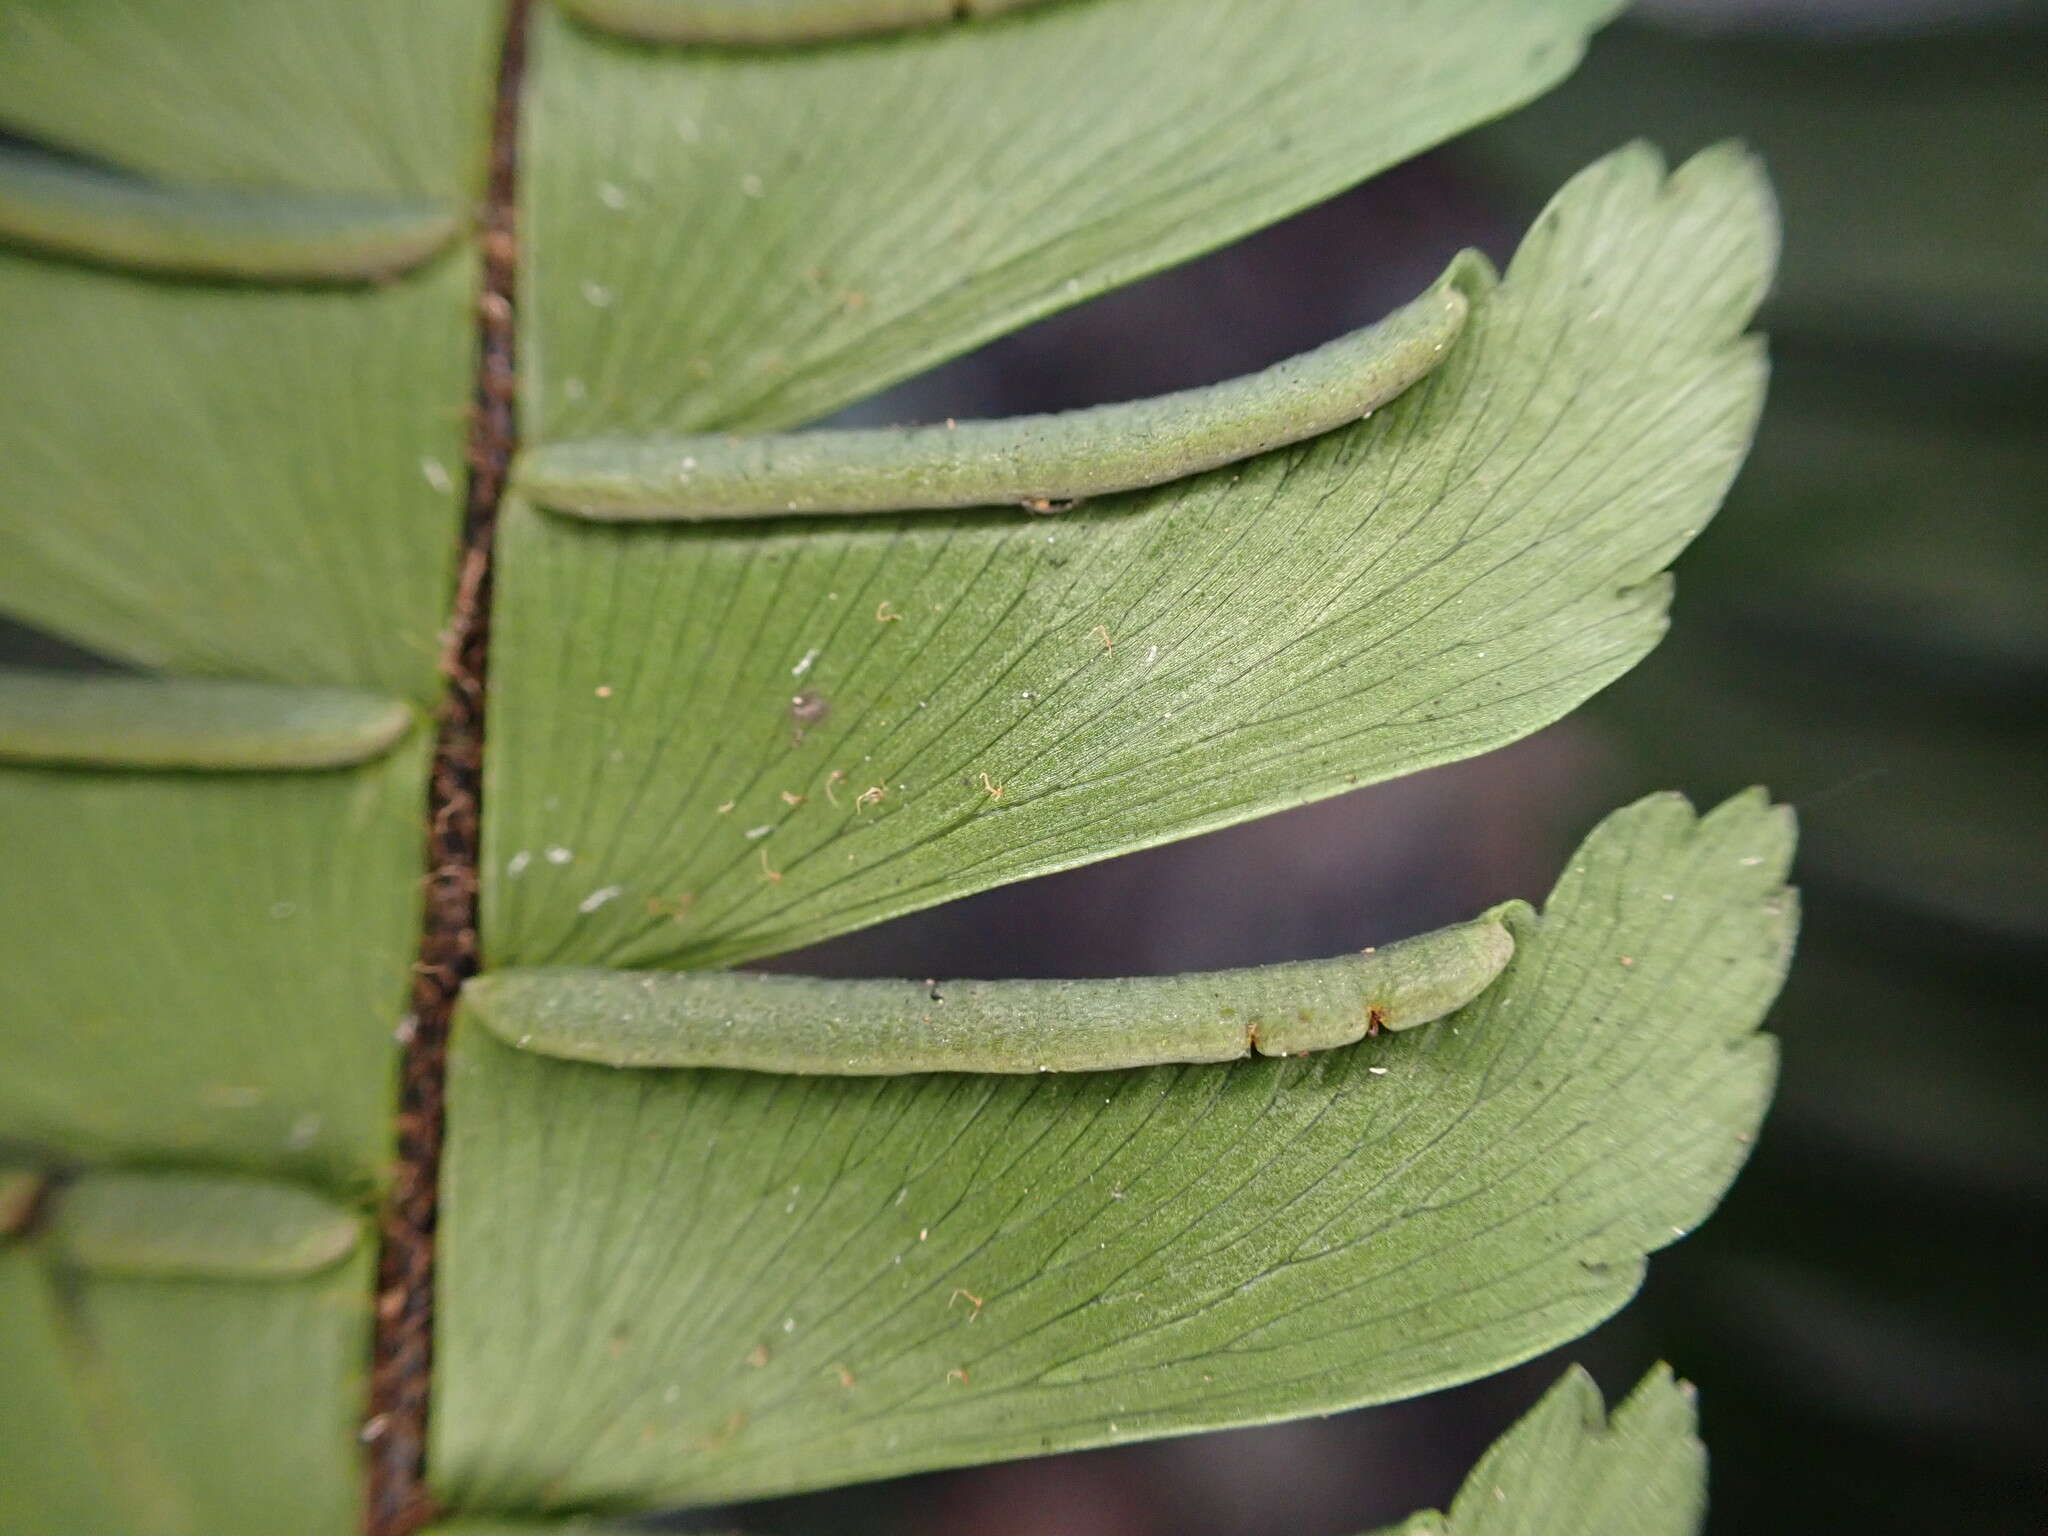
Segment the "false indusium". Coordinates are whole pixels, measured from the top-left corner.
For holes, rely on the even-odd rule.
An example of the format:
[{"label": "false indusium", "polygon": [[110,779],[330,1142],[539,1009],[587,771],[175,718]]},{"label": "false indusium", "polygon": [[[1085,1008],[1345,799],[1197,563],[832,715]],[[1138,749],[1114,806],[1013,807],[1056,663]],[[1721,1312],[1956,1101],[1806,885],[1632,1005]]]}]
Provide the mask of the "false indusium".
[{"label": "false indusium", "polygon": [[421,264],[456,239],[464,223],[454,209],[416,199],[164,183],[18,146],[0,143],[0,245],[13,245],[99,265],[167,275],[268,283],[364,283],[385,279]]},{"label": "false indusium", "polygon": [[463,1011],[511,1045],[553,1057],[631,1068],[711,1067],[806,1075],[879,1076],[942,1072],[1007,1073],[1090,1071],[1304,1054],[1351,1045],[1370,1034],[1407,1029],[1441,1018],[1478,997],[1507,965],[1515,946],[1506,922],[1513,902],[1465,923],[1353,955],[1209,973],[1133,979],[971,981],[835,980],[776,974],[537,968],[487,972],[464,988]]},{"label": "false indusium", "polygon": [[515,487],[532,502],[557,512],[601,520],[689,521],[1001,506],[1053,511],[1084,498],[1166,483],[1329,432],[1368,416],[1425,378],[1441,363],[1466,320],[1470,303],[1457,282],[1463,260],[1443,281],[1378,323],[1244,377],[1147,399],[1049,414],[911,427],[564,441],[529,448],[514,468]]},{"label": "false indusium", "polygon": [[802,44],[857,37],[994,16],[1044,0],[562,0],[564,9],[588,25],[646,41],[751,46]]}]

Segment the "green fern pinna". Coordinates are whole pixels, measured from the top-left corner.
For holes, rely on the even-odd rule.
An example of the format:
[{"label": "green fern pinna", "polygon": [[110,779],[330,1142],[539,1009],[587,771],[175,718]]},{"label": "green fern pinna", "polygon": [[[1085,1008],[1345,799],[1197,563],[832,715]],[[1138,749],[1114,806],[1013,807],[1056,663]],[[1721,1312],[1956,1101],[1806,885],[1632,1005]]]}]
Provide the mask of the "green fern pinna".
[{"label": "green fern pinna", "polygon": [[[1622,808],[1591,831],[1547,898],[1377,952],[1262,970],[1070,984],[755,980],[723,969],[973,892],[1219,827],[1500,746],[1557,719],[1641,659],[1665,628],[1671,561],[1713,513],[1750,441],[1765,370],[1748,322],[1771,276],[1776,226],[1761,172],[1728,148],[1668,170],[1647,147],[1621,148],[1562,187],[1502,273],[1471,253],[1384,325],[1242,381],[1065,416],[787,435],[941,359],[1306,207],[1532,97],[1567,73],[1609,0],[1052,0],[1034,5],[822,0],[0,0],[0,610],[113,664],[0,673],[0,1529],[43,1536],[519,1530],[1383,1403],[1487,1375],[1574,1338],[1627,1303],[1651,1253],[1707,1217],[1746,1154],[1774,1074],[1760,1023],[1791,949],[1790,819],[1753,794],[1700,816],[1674,796]],[[1704,1491],[1688,1393],[1656,1373],[1609,1419],[1587,1378],[1563,1381],[1415,1531],[1661,1534],[1695,1529]]]}]

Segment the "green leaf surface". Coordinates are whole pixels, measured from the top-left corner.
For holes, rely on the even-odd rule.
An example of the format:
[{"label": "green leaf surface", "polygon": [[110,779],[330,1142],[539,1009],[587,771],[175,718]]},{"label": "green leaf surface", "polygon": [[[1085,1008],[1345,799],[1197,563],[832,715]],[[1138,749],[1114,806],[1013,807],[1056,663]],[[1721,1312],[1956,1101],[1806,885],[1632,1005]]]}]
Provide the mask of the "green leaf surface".
[{"label": "green leaf surface", "polygon": [[[64,1314],[46,1264],[34,1244],[0,1242],[0,1419],[0,1529],[10,1532],[101,1533],[124,1536],[133,1528],[117,1499],[135,1480],[123,1477],[116,1446],[103,1442],[96,1448],[96,1427],[64,1347]],[[130,1494],[155,1506],[153,1479]]]},{"label": "green leaf surface", "polygon": [[170,283],[0,253],[0,334],[23,365],[0,370],[0,609],[92,648],[159,670],[367,688],[424,703],[438,696],[435,658],[458,538],[473,335],[474,255],[463,251],[378,290],[278,291]]},{"label": "green leaf surface", "polygon": [[1692,1390],[1660,1366],[1651,1371],[1609,1418],[1593,1378],[1575,1367],[1474,1466],[1447,1515],[1425,1511],[1379,1536],[1690,1536],[1699,1529],[1705,1506],[1706,1455],[1696,1433]]},{"label": "green leaf surface", "polygon": [[466,1027],[455,1038],[440,1239],[433,1475],[451,1507],[550,1509],[747,1497],[928,1468],[1322,1412],[1422,1393],[1497,1370],[1587,1330],[1630,1298],[1650,1253],[1704,1220],[1742,1161],[1769,1090],[1775,1053],[1753,1030],[1781,981],[1794,927],[1789,816],[1752,793],[1698,821],[1678,797],[1654,797],[1608,819],[1577,854],[1539,919],[1515,917],[1517,952],[1501,980],[1450,1021],[1303,1060],[1038,1077],[931,1076],[868,1080],[608,1068],[539,1059]]},{"label": "green leaf surface", "polygon": [[260,683],[38,671],[0,667],[0,761],[53,765],[171,769],[311,769],[344,766],[372,759],[391,749],[416,722],[408,705],[354,690],[287,687]]},{"label": "green leaf surface", "polygon": [[543,7],[536,14],[522,125],[522,424],[531,439],[785,426],[818,416],[1051,311],[1219,245],[1348,187],[1542,91],[1569,70],[1612,0],[1407,0],[1396,6],[1337,0],[1064,0],[1010,17],[824,47],[746,51],[647,47],[588,32]]},{"label": "green leaf surface", "polygon": [[199,1174],[102,1171],[88,1173],[65,1185],[54,1201],[48,1225],[50,1245],[67,1267],[96,1275],[157,1278],[274,1279],[302,1277],[330,1267],[354,1252],[362,1240],[362,1217],[305,1188],[268,1180]]},{"label": "green leaf surface", "polygon": [[[1694,1394],[1661,1365],[1650,1372],[1609,1418],[1595,1381],[1576,1366],[1488,1450],[1468,1476],[1449,1514],[1425,1510],[1375,1536],[1693,1536],[1705,1504],[1706,1456],[1695,1432]],[[432,1526],[424,1536],[591,1536],[625,1530],[621,1525],[582,1520],[531,1522],[478,1519]]]},{"label": "green leaf surface", "polygon": [[455,238],[462,223],[453,208],[428,202],[362,195],[285,193],[184,186],[118,173],[0,142],[0,240],[65,257],[153,272],[278,282],[363,281],[392,275],[419,263]]},{"label": "green leaf surface", "polygon": [[1094,502],[1058,519],[959,514],[699,528],[576,526],[512,503],[501,528],[483,891],[486,947],[495,964],[710,965],[771,953],[948,898],[1238,821],[1501,745],[1552,721],[1632,665],[1661,637],[1669,589],[1659,572],[1713,512],[1747,445],[1764,382],[1760,346],[1741,332],[1769,277],[1775,235],[1767,188],[1741,153],[1710,151],[1668,178],[1640,146],[1600,162],[1559,194],[1496,289],[1467,268],[1474,313],[1444,366],[1367,422],[1206,476]]},{"label": "green leaf surface", "polygon": [[359,769],[313,774],[148,774],[0,767],[0,843],[8,865],[0,899],[0,1138],[75,1157],[225,1165],[355,1190],[376,1181],[388,1156],[395,1040],[418,938],[418,888],[427,747],[424,731],[385,758]]},{"label": "green leaf surface", "polygon": [[26,136],[166,179],[335,192],[415,194],[465,205],[482,186],[494,62],[503,21],[503,0],[90,0],[10,0],[0,11],[0,124]]},{"label": "green leaf surface", "polygon": [[93,1277],[65,1270],[32,1241],[0,1251],[0,1530],[66,1536],[350,1536],[357,1528],[356,1428],[364,1389],[374,1252],[366,1243],[349,1261],[312,1277],[262,1283]]}]

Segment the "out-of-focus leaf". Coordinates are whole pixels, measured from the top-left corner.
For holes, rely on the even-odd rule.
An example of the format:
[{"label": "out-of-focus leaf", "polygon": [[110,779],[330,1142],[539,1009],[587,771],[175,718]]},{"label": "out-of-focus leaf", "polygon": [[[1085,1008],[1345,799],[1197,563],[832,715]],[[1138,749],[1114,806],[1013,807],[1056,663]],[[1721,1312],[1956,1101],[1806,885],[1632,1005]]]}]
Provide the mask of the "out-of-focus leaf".
[{"label": "out-of-focus leaf", "polygon": [[[2048,1050],[2035,997],[1976,954],[1911,940],[1920,915],[1901,915],[1894,925],[1873,925],[1868,908],[1845,903],[1847,910],[1809,926],[1795,974],[1775,1017],[1799,1045],[1776,1099],[1773,1124],[1803,1145],[1818,1148],[1845,1179],[1891,1192],[1903,1170],[1957,1207],[1968,1208],[1975,1226],[1991,1201],[2048,1211],[2048,1114],[2043,1113],[2042,1084],[2048,1081]],[[1981,1245],[1984,1263],[2005,1266],[2009,1246],[1987,1227]],[[1957,1309],[1976,1316],[1981,1298],[1964,1297]],[[1873,1211],[1867,1219],[1882,1231],[1884,1215]],[[1962,1256],[1951,1253],[1943,1268],[1953,1271]]]},{"label": "out-of-focus leaf", "polygon": [[1443,368],[1367,422],[1206,476],[1096,502],[1055,519],[980,513],[631,530],[572,523],[513,505],[502,529],[484,889],[486,948],[496,964],[713,964],[769,953],[969,892],[1212,828],[1498,746],[1553,720],[1632,665],[1662,636],[1668,589],[1660,570],[1712,514],[1746,446],[1762,391],[1762,354],[1741,332],[1769,277],[1775,234],[1766,186],[1739,152],[1710,151],[1668,178],[1640,146],[1601,161],[1559,194],[1496,289],[1468,269],[1474,314]]},{"label": "out-of-focus leaf", "polygon": [[0,373],[0,609],[99,650],[164,670],[364,687],[424,702],[436,696],[434,662],[457,542],[472,335],[473,255],[454,253],[379,291],[197,287],[0,254],[0,345],[15,362]]},{"label": "out-of-focus leaf", "polygon": [[[131,1525],[119,1502],[123,1491],[140,1498],[152,1492],[152,1484],[134,1489],[111,1443],[96,1448],[96,1426],[78,1388],[63,1340],[62,1312],[48,1269],[34,1243],[0,1241],[0,1391],[0,1528],[10,1532],[105,1532],[125,1536]],[[112,1465],[100,1462],[99,1449],[105,1449]]]},{"label": "out-of-focus leaf", "polygon": [[423,732],[382,760],[358,769],[294,774],[164,774],[0,767],[0,842],[8,864],[0,895],[0,1138],[92,1160],[132,1157],[292,1173],[331,1187],[360,1188],[376,1178],[388,1154],[394,1042],[418,935],[419,819],[426,751]]},{"label": "out-of-focus leaf", "polygon": [[1399,7],[1329,0],[1066,0],[1008,18],[832,46],[746,51],[645,47],[588,31],[542,8],[536,19],[521,135],[524,428],[541,441],[599,433],[779,426],[818,416],[1050,311],[1214,247],[1341,190],[1538,94],[1570,69],[1613,0],[1413,0]]},{"label": "out-of-focus leaf", "polygon": [[1641,739],[1651,772],[1723,783],[1761,770],[1795,802],[1814,806],[1805,864],[1809,879],[1926,921],[1971,926],[2028,944],[2048,936],[2048,865],[2038,855],[2048,844],[2048,724],[2026,710],[1952,711],[1939,690],[1857,683],[1789,651],[1776,637],[1725,624],[1681,637],[1615,705]]},{"label": "out-of-focus leaf", "polygon": [[101,1536],[346,1536],[357,1529],[356,1435],[367,1355],[373,1248],[360,1242],[351,1258],[314,1276],[275,1280],[119,1279],[72,1268],[34,1239],[0,1249],[0,1530]]},{"label": "out-of-focus leaf", "polygon": [[1573,859],[1540,918],[1517,918],[1517,954],[1494,987],[1448,1021],[1304,1060],[1044,1077],[789,1078],[747,1073],[623,1070],[538,1059],[471,1027],[457,1033],[440,1233],[433,1475],[454,1508],[534,1508],[725,1498],[1316,1412],[1417,1394],[1498,1369],[1586,1330],[1633,1294],[1649,1253],[1705,1218],[1741,1162],[1768,1093],[1774,1051],[1752,1031],[1780,982],[1796,917],[1784,878],[1790,818],[1749,794],[1698,821],[1677,797],[1654,797],[1608,819]]},{"label": "out-of-focus leaf", "polygon": [[[1714,1334],[1719,1351],[1753,1351],[1752,1371],[1789,1407],[1840,1414],[1859,1425],[1887,1429],[1903,1443],[1931,1448],[1942,1444],[1977,1453],[2000,1451],[2022,1464],[2048,1436],[2048,1394],[2042,1387],[2048,1364],[2048,1331],[2028,1306],[2038,1293],[2024,1284],[2005,1287],[2016,1313],[1950,1305],[1886,1274],[1858,1273],[1843,1264],[1753,1251],[1702,1255],[1682,1304]],[[2017,1329],[2004,1321],[2013,1315],[2025,1319]]]},{"label": "out-of-focus leaf", "polygon": [[1473,143],[1473,154],[1511,169],[1524,187],[1547,187],[1624,125],[1680,149],[1736,133],[1757,147],[1771,168],[1793,235],[1772,312],[1772,327],[1814,326],[1832,333],[2039,354],[2048,346],[2048,218],[2043,217],[2037,146],[2048,137],[2048,25],[2015,29],[1981,28],[1824,42],[1764,34],[1712,38],[1624,25],[1599,40],[1571,84]]},{"label": "out-of-focus leaf", "polygon": [[104,1277],[278,1279],[315,1274],[352,1254],[361,1241],[361,1217],[310,1190],[264,1179],[164,1172],[90,1172],[62,1187],[47,1225],[51,1246],[66,1266]]},{"label": "out-of-focus leaf", "polygon": [[284,282],[361,282],[389,276],[415,265],[452,240],[464,222],[452,208],[434,202],[377,195],[285,192],[165,183],[0,141],[0,241],[83,261],[157,273]]},{"label": "out-of-focus leaf", "polygon": [[170,769],[301,769],[343,766],[382,756],[415,724],[414,712],[403,703],[354,690],[288,687],[264,683],[113,675],[78,671],[43,671],[0,666],[0,761],[49,765]]},{"label": "out-of-focus leaf", "polygon": [[1823,343],[1782,361],[1774,396],[1737,494],[1741,512],[1687,564],[1691,590],[1718,606],[1773,626],[1786,655],[1811,655],[1817,647],[1913,685],[2025,706],[2048,682],[2048,517],[2048,445],[2029,391],[1993,370],[1981,376],[1926,360],[1907,374],[1894,359],[1830,358]]},{"label": "out-of-focus leaf", "polygon": [[1652,1371],[1609,1418],[1592,1377],[1575,1367],[1475,1465],[1448,1513],[1424,1512],[1378,1536],[1689,1536],[1698,1529],[1705,1507],[1706,1456],[1696,1434],[1692,1393],[1661,1366]]},{"label": "out-of-focus leaf", "polygon": [[329,191],[427,194],[466,203],[482,181],[492,72],[502,23],[503,0],[350,0],[344,4],[286,0],[12,0],[0,10],[0,123],[19,133],[169,179]]}]

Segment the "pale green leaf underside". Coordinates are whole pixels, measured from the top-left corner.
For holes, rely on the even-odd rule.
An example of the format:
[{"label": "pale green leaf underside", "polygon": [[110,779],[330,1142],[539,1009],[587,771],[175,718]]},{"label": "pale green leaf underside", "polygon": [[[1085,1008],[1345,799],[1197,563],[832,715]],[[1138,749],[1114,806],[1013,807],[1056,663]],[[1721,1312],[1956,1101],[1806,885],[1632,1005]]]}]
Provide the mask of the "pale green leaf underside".
[{"label": "pale green leaf underside", "polygon": [[513,484],[526,499],[550,509],[603,519],[681,520],[1019,505],[1038,511],[1064,510],[1057,503],[1159,484],[1231,463],[1350,424],[1389,402],[1440,365],[1469,313],[1459,271],[1380,322],[1251,375],[1163,396],[1058,413],[907,428],[821,429],[807,432],[598,439],[557,443],[528,451],[515,466]]},{"label": "pale green leaf underside", "polygon": [[1609,1418],[1593,1379],[1576,1366],[1485,1454],[1465,1481],[1448,1515],[1426,1511],[1379,1536],[1690,1536],[1698,1530],[1705,1506],[1706,1454],[1696,1436],[1692,1392],[1661,1365],[1650,1372]]},{"label": "pale green leaf underside", "polygon": [[1620,721],[1659,766],[1725,783],[1755,766],[1817,798],[1838,791],[1828,806],[1828,839],[1809,853],[1812,877],[1943,932],[1970,927],[2021,947],[2048,940],[2048,863],[2037,855],[2048,846],[2048,754],[2043,753],[2040,710],[2000,707],[1974,722],[1959,711],[1914,711],[1912,728],[1901,729],[1902,696],[1894,691],[1853,692],[1841,684],[1826,710],[1816,709],[1799,673],[1773,669],[1785,632],[1729,626],[1689,632],[1658,665],[1658,688],[1636,690],[1617,706]]},{"label": "pale green leaf underside", "polygon": [[1769,1090],[1774,1052],[1753,1030],[1781,980],[1796,916],[1784,878],[1790,818],[1749,794],[1699,822],[1677,797],[1655,797],[1609,819],[1577,854],[1539,919],[1514,917],[1518,949],[1502,979],[1449,1021],[1301,1060],[1080,1075],[835,1078],[605,1068],[538,1059],[469,1027],[456,1037],[440,1234],[433,1476],[453,1507],[534,1509],[738,1498],[935,1467],[1307,1414],[1417,1394],[1506,1367],[1587,1329],[1628,1300],[1650,1252],[1704,1219],[1742,1159]]},{"label": "pale green leaf underside", "polygon": [[509,504],[501,532],[483,890],[486,948],[494,964],[709,965],[766,954],[973,891],[1212,828],[1501,745],[1557,718],[1638,660],[1662,634],[1668,591],[1659,571],[1712,514],[1748,442],[1764,381],[1760,348],[1740,334],[1768,278],[1775,238],[1766,187],[1739,152],[1711,151],[1666,180],[1653,154],[1638,147],[1605,160],[1573,182],[1534,228],[1497,291],[1472,280],[1473,315],[1442,368],[1365,423],[1189,481],[1094,502],[1052,521],[1021,514],[933,514],[773,525],[627,528],[577,525]]},{"label": "pale green leaf underside", "polygon": [[415,723],[414,711],[404,703],[349,689],[287,687],[273,684],[0,668],[0,761],[46,765],[209,770],[316,769],[350,765],[372,759],[391,749]]},{"label": "pale green leaf underside", "polygon": [[268,1280],[299,1278],[331,1267],[357,1249],[363,1232],[361,1216],[304,1187],[261,1179],[175,1172],[92,1171],[63,1186],[53,1199],[47,1227],[51,1249],[68,1268],[105,1277]]},{"label": "pale green leaf underside", "polygon": [[423,732],[379,761],[357,769],[321,773],[153,774],[0,767],[0,840],[8,865],[0,896],[0,1138],[96,1161],[128,1158],[222,1165],[359,1190],[380,1177],[389,1152],[395,1039],[418,935],[420,821],[427,745]]},{"label": "pale green leaf underside", "polygon": [[10,0],[0,11],[0,123],[21,134],[169,180],[332,192],[424,195],[460,207],[478,194],[483,178],[493,68],[503,21],[502,0],[351,0],[345,4],[283,0]]},{"label": "pale green leaf underside", "polygon": [[464,250],[380,289],[323,291],[189,286],[0,252],[0,335],[26,364],[0,373],[0,609],[98,650],[165,671],[368,688],[425,704],[439,695],[435,659],[457,548],[473,338],[474,255]]},{"label": "pale green leaf underside", "polygon": [[1062,0],[1009,17],[823,46],[743,52],[626,44],[538,11],[522,123],[522,424],[530,439],[785,426],[816,417],[1042,315],[1214,247],[1358,182],[1541,92],[1577,62],[1585,34],[1614,8],[1609,0],[1201,0]]},{"label": "pale green leaf underside", "polygon": [[[1491,1447],[1470,1473],[1449,1515],[1425,1510],[1376,1536],[1692,1536],[1704,1505],[1706,1454],[1696,1438],[1692,1391],[1661,1366],[1651,1371],[1609,1418],[1593,1380],[1576,1366]],[[460,1520],[430,1527],[427,1536],[624,1536],[626,1526],[582,1520],[524,1521]]]},{"label": "pale green leaf underside", "polygon": [[1163,1064],[1293,1056],[1350,1045],[1370,1033],[1425,1025],[1469,1003],[1498,975],[1514,949],[1503,908],[1473,921],[1338,958],[1175,976],[1089,980],[956,981],[844,980],[728,972],[609,971],[575,968],[494,971],[471,980],[462,991],[462,1012],[516,1047],[559,1058],[626,1067],[713,1067],[848,1076],[936,1072],[1094,1071]]},{"label": "pale green leaf underside", "polygon": [[453,207],[419,200],[182,185],[138,178],[0,143],[0,241],[64,257],[151,272],[272,282],[353,282],[388,276],[416,265],[456,237],[461,221]]},{"label": "pale green leaf underside", "polygon": [[349,1536],[356,1531],[360,1472],[353,1453],[364,1388],[374,1250],[364,1243],[348,1261],[314,1276],[267,1282],[110,1278],[68,1271],[39,1241],[0,1246],[0,1250],[0,1530],[81,1536]]}]

